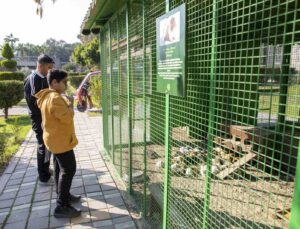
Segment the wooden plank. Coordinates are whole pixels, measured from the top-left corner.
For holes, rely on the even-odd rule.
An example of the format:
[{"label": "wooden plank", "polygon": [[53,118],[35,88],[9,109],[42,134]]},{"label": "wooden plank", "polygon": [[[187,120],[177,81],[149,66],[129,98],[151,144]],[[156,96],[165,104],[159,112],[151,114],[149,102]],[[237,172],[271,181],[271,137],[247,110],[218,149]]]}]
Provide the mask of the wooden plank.
[{"label": "wooden plank", "polygon": [[289,208],[287,209],[276,209],[276,217],[282,219],[288,219],[288,220],[290,219],[291,209]]},{"label": "wooden plank", "polygon": [[251,160],[255,157],[256,157],[256,154],[252,152],[249,152],[249,153],[245,155],[234,163],[227,168],[216,175],[219,179],[223,179],[232,173],[237,169],[239,168]]}]

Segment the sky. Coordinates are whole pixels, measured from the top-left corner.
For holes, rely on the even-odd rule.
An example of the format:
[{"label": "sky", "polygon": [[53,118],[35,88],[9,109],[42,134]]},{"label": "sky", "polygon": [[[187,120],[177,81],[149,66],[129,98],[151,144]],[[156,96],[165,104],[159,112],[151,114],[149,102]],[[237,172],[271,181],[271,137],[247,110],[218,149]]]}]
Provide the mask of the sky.
[{"label": "sky", "polygon": [[41,19],[36,13],[36,3],[32,0],[0,0],[0,45],[2,44],[5,37],[12,33],[14,37],[19,38],[19,43],[29,43],[37,45],[41,45],[49,38],[53,38],[57,40],[63,40],[69,43],[79,42],[77,36],[80,32],[80,27],[89,7],[91,0],[58,0],[53,4],[51,0],[44,0],[44,4],[43,18]]}]

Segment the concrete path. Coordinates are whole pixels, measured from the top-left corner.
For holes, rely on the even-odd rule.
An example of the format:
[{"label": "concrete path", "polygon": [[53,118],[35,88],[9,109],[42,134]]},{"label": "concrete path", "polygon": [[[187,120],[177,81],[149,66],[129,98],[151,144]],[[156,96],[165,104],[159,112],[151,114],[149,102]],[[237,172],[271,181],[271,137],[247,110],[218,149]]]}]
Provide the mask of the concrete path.
[{"label": "concrete path", "polygon": [[31,131],[10,163],[0,178],[0,228],[11,229],[21,229],[26,228],[30,229],[53,228],[98,228],[107,229],[112,228],[116,229],[131,228],[136,228],[134,223],[126,207],[114,180],[108,170],[100,153],[100,149],[102,149],[102,122],[100,117],[88,117],[86,113],[76,113],[75,118],[76,132],[80,143],[75,150],[77,161],[77,172],[73,180],[71,192],[75,194],[82,194],[82,202],[75,205],[83,210],[82,216],[74,219],[56,219],[53,215],[53,211],[56,205],[56,195],[54,186],[45,187],[40,185],[37,179],[36,156],[36,139]]},{"label": "concrete path", "polygon": [[[19,106],[15,106],[9,109],[8,112],[9,116],[18,115],[26,115],[28,114],[28,110],[26,106],[21,106],[17,105]],[[0,116],[4,116],[3,109],[0,109]]]}]

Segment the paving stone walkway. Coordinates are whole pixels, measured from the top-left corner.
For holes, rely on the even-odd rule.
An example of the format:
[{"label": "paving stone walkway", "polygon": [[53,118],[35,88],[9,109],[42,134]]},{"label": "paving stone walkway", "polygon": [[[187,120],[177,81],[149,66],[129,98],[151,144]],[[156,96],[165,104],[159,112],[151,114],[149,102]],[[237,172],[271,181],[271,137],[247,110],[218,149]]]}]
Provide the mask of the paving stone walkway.
[{"label": "paving stone walkway", "polygon": [[56,219],[53,215],[53,211],[56,205],[56,195],[54,186],[40,186],[37,177],[36,140],[32,132],[28,133],[27,137],[14,157],[0,178],[0,228],[11,229],[21,229],[26,228],[31,229],[54,228],[96,228],[107,229],[112,228],[116,229],[135,228],[136,227],[126,207],[119,191],[101,156],[100,151],[102,144],[102,122],[100,117],[88,117],[86,113],[76,113],[75,120],[76,131],[79,143],[75,150],[77,162],[77,172],[73,180],[71,191],[72,193],[82,195],[81,203],[74,205],[82,209],[82,216],[74,219]]},{"label": "paving stone walkway", "polygon": [[[9,116],[18,115],[26,115],[28,114],[28,110],[26,106],[22,106],[18,105],[19,106],[15,106],[9,109],[8,112]],[[0,117],[3,116],[4,116],[3,109],[1,109],[0,112]]]}]

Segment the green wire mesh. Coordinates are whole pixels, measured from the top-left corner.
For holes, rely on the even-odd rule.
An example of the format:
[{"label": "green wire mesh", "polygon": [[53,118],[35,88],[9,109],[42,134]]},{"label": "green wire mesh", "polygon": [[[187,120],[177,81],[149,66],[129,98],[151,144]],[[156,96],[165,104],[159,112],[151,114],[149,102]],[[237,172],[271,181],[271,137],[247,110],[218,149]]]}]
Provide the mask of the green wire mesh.
[{"label": "green wire mesh", "polygon": [[[169,154],[170,158],[168,197],[168,209],[163,209],[165,138],[165,95],[156,92],[156,18],[165,13],[166,0],[133,1],[129,5],[129,35],[126,31],[126,7],[120,10],[106,25],[101,35],[102,56],[101,63],[103,78],[103,106],[104,144],[122,178],[133,191],[133,196],[144,215],[145,222],[149,228],[162,228],[162,212],[167,210],[167,228],[288,228],[291,204],[294,193],[294,186],[300,131],[300,87],[300,3],[295,0],[208,0],[170,1],[170,11],[184,2],[187,10],[186,39],[186,88],[187,93],[185,98],[171,97],[170,106]],[[132,152],[132,182],[129,184],[130,152]],[[130,71],[128,72],[127,41],[130,49]],[[129,145],[130,133],[132,141]]]},{"label": "green wire mesh", "polygon": [[133,195],[140,209],[144,208],[143,207],[144,191],[144,172],[143,174],[144,168],[144,122],[144,112],[143,90],[144,92],[143,83],[143,41],[142,36],[143,27],[142,19],[143,5],[139,3],[133,3],[130,5],[129,24],[129,36],[130,42],[129,42],[131,62],[130,63],[130,83],[131,105],[131,112],[132,124],[131,128],[132,134],[132,185]]},{"label": "green wire mesh", "polygon": [[157,68],[156,59],[156,18],[165,13],[165,1],[161,0],[162,1],[149,1],[145,6],[145,26],[146,62],[146,69],[148,74],[146,76],[146,85],[149,85],[146,90],[147,106],[147,141],[146,152],[145,152],[147,160],[147,201],[148,205],[147,208],[146,221],[150,228],[161,228],[162,224],[163,205],[164,177],[164,163],[165,159],[164,144],[164,137],[165,129],[164,131],[165,119],[165,104],[164,95],[156,92],[156,82],[157,78],[156,71],[152,71]]}]

